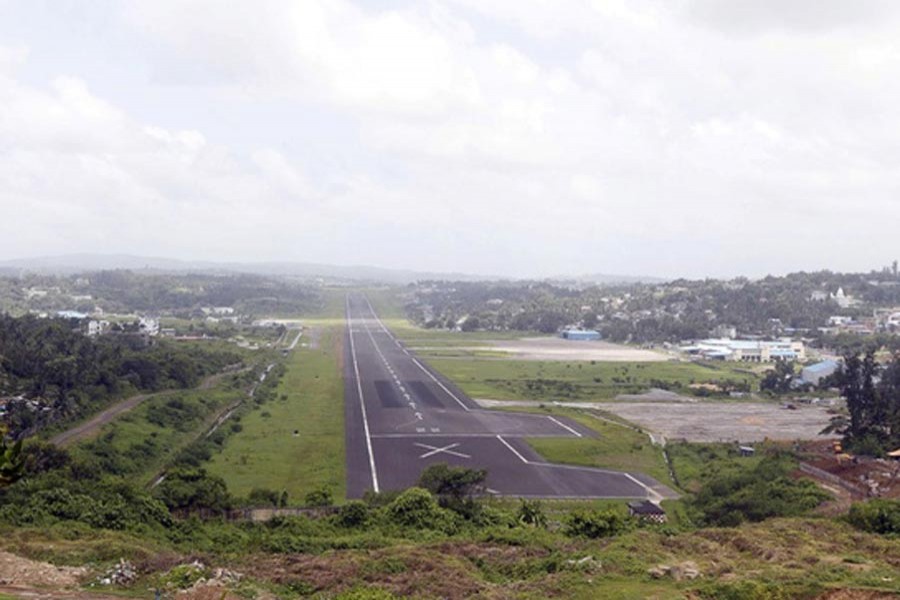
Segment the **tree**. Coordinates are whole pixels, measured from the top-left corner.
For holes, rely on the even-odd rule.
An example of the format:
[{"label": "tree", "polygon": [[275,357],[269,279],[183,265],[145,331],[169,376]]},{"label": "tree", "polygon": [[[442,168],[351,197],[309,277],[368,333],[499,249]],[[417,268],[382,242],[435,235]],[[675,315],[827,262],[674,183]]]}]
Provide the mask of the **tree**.
[{"label": "tree", "polygon": [[900,446],[900,360],[896,357],[883,368],[879,367],[874,358],[874,352],[870,350],[865,355],[851,354],[844,357],[843,366],[835,377],[847,404],[848,416],[836,415],[823,433],[835,432],[843,434],[845,446],[859,453],[879,455],[885,451]]},{"label": "tree", "polygon": [[20,440],[9,444],[4,435],[0,440],[0,487],[5,487],[10,485],[22,478],[25,474],[25,458],[22,451],[23,444],[22,440]]},{"label": "tree", "polygon": [[434,494],[438,499],[441,506],[452,510],[465,516],[474,516],[476,509],[475,496],[483,493],[487,471],[482,469],[478,470],[461,467],[450,466],[445,463],[437,463],[426,468],[420,476],[419,485]]},{"label": "tree", "polygon": [[781,360],[775,363],[775,368],[767,371],[765,376],[760,383],[760,390],[778,394],[790,392],[792,383],[796,373],[796,367],[794,362]]}]

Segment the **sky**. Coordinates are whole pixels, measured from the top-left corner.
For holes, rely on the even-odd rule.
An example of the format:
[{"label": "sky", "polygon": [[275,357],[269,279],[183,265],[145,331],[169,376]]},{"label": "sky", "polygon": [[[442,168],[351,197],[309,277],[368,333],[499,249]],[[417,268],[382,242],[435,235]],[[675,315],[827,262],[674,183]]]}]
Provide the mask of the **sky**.
[{"label": "sky", "polygon": [[818,269],[853,271],[881,268],[900,255],[900,3],[889,0],[645,0],[252,0],[0,0],[0,260],[73,253],[122,253],[196,260],[316,262],[525,277],[602,273],[668,277],[754,276]]}]

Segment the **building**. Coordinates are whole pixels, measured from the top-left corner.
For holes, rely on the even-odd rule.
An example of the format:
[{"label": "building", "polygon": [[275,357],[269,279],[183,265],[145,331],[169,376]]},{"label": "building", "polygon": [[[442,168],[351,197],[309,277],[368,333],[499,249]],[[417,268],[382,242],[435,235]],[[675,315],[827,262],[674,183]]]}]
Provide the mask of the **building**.
[{"label": "building", "polygon": [[159,335],[160,327],[159,320],[151,317],[140,317],[138,323],[138,329],[140,332],[153,337]]},{"label": "building", "polygon": [[663,524],[667,522],[667,516],[664,509],[660,506],[648,500],[628,502],[629,515],[644,521]]},{"label": "building", "polygon": [[90,319],[86,324],[85,332],[87,336],[92,337],[98,336],[107,332],[110,326],[109,321],[102,320]]},{"label": "building", "polygon": [[836,360],[826,360],[803,368],[801,372],[801,377],[804,383],[818,386],[821,380],[831,375],[837,371],[840,365]]},{"label": "building", "polygon": [[569,329],[562,331],[561,336],[564,339],[575,341],[597,341],[601,339],[601,334],[594,330]]},{"label": "building", "polygon": [[776,340],[706,339],[693,344],[681,347],[681,351],[689,355],[709,360],[723,360],[743,362],[771,362],[779,360],[803,360],[805,356],[805,344],[801,341],[795,341],[788,338],[782,338]]}]

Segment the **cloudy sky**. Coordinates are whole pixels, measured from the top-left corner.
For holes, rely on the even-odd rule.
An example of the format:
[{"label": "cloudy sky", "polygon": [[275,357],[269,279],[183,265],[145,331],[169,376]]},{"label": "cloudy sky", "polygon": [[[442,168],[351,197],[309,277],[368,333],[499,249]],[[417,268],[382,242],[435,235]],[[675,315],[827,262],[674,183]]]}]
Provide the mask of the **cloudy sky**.
[{"label": "cloudy sky", "polygon": [[124,253],[192,259],[249,261],[290,260],[524,276],[594,273],[703,277],[818,269],[869,270],[900,256],[900,3],[889,0],[663,0],[397,0],[145,0],[0,0],[0,259],[82,252]]}]

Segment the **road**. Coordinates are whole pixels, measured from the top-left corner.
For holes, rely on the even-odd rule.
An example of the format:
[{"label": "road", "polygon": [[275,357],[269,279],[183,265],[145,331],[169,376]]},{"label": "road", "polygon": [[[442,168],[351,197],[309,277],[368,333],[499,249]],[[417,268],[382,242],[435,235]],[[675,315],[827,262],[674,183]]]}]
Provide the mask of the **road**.
[{"label": "road", "polygon": [[352,294],[347,296],[346,311],[347,324],[344,365],[348,485],[348,497],[360,497],[368,490],[379,491],[403,489],[416,484],[423,468],[442,461],[453,465],[488,469],[486,485],[490,493],[506,496],[560,498],[647,498],[657,500],[677,494],[647,475],[548,463],[522,439],[528,437],[583,437],[597,435],[593,431],[571,420],[544,415],[490,411],[482,409],[453,384],[416,357],[386,328],[364,295]]},{"label": "road", "polygon": [[[58,434],[50,439],[51,443],[61,447],[66,447],[94,436],[102,427],[149,399],[190,389],[173,388],[152,393],[138,394],[124,399],[112,405],[88,419]],[[240,365],[230,365],[224,371],[205,377],[196,389],[205,390],[213,387],[226,376],[241,372],[234,369]]]}]

